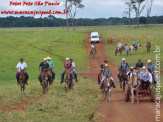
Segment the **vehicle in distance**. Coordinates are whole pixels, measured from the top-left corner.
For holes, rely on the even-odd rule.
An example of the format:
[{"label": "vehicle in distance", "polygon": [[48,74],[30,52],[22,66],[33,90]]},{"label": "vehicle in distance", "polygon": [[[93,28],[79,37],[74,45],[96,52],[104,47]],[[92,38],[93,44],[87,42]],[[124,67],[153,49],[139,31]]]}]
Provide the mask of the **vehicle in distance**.
[{"label": "vehicle in distance", "polygon": [[100,37],[98,32],[91,32],[90,41],[92,43],[99,43],[100,41]]}]

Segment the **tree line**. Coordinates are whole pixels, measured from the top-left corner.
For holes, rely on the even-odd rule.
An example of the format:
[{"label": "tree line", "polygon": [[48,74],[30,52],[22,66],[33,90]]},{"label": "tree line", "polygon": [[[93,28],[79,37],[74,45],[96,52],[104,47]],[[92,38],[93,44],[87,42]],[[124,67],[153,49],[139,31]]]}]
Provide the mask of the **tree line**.
[{"label": "tree line", "polygon": [[[42,18],[26,17],[23,16],[19,17],[15,17],[11,16],[3,18],[0,18],[0,27],[59,27],[64,26],[62,27],[67,27],[67,25],[66,21],[68,21],[69,26],[95,26],[112,25],[129,25],[129,22],[127,17],[119,18],[115,17],[105,18],[100,18],[94,19],[82,18],[74,19],[74,25],[71,24],[72,20],[70,19],[57,18],[54,16],[50,15],[47,17]],[[148,22],[150,24],[163,24],[163,16],[151,16],[153,17],[149,17]],[[134,18],[130,18],[130,24],[135,25],[137,24],[137,19],[136,17]],[[146,24],[146,17],[140,17],[139,19],[139,23],[142,24]]]}]

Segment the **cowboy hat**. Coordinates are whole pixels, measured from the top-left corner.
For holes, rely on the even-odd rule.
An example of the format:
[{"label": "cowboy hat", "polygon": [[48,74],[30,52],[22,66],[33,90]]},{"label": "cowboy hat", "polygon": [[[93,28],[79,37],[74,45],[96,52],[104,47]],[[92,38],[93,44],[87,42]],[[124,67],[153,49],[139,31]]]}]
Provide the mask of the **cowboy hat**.
[{"label": "cowboy hat", "polygon": [[152,62],[150,58],[147,62],[147,63],[151,63]]},{"label": "cowboy hat", "polygon": [[66,59],[67,60],[69,60],[68,56]]},{"label": "cowboy hat", "polygon": [[144,67],[143,65],[142,69],[146,69],[145,65]]},{"label": "cowboy hat", "polygon": [[105,67],[108,67],[108,64],[105,64]]},{"label": "cowboy hat", "polygon": [[44,61],[48,60],[46,59],[48,58],[44,58]]},{"label": "cowboy hat", "polygon": [[123,58],[122,61],[125,61],[125,58]]},{"label": "cowboy hat", "polygon": [[47,61],[48,60],[53,58],[47,57]]}]

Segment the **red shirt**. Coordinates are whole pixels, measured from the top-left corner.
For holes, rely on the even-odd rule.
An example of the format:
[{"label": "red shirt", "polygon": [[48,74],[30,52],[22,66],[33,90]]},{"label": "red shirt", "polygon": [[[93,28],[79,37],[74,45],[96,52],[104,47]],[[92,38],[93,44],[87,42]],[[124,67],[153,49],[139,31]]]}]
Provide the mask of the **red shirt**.
[{"label": "red shirt", "polygon": [[70,62],[66,62],[65,61],[64,66],[66,69],[70,69],[72,67],[72,63]]}]

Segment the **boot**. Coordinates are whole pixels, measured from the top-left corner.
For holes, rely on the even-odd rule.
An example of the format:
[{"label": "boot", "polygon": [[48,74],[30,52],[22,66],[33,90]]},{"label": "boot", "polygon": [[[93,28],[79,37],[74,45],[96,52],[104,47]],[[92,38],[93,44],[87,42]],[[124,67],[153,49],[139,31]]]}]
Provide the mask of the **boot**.
[{"label": "boot", "polygon": [[113,81],[113,88],[117,88],[116,87],[114,83]]},{"label": "boot", "polygon": [[103,84],[101,84],[100,89],[104,88],[103,87]]}]

